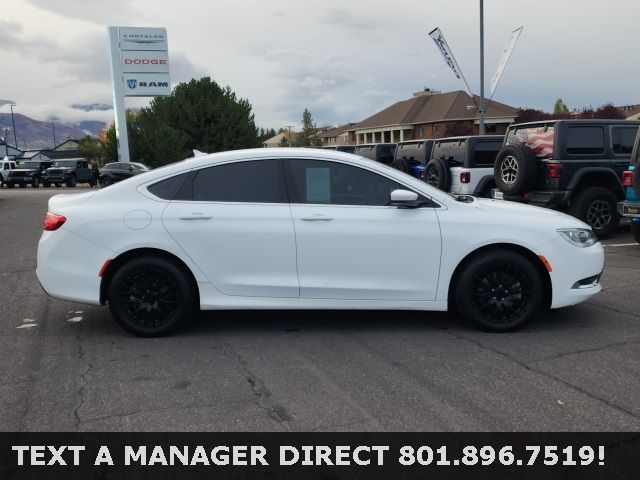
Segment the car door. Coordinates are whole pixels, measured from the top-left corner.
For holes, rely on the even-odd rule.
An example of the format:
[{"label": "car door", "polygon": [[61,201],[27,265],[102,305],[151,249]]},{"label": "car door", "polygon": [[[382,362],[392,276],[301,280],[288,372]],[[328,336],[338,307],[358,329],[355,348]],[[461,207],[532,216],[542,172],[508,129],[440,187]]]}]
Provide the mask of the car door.
[{"label": "car door", "polygon": [[441,238],[439,225],[433,202],[422,208],[398,208],[390,205],[390,191],[408,188],[391,179],[365,168],[335,161],[307,159],[287,159],[285,163],[286,180],[296,234],[297,260],[301,298],[324,298],[354,300],[390,300],[407,301],[435,300],[440,264]]},{"label": "car door", "polygon": [[162,220],[167,230],[181,247],[220,292],[229,295],[263,297],[299,297],[299,286],[296,267],[296,250],[293,224],[289,205],[287,201],[281,162],[278,158],[235,162],[209,167],[192,172],[163,213]]}]

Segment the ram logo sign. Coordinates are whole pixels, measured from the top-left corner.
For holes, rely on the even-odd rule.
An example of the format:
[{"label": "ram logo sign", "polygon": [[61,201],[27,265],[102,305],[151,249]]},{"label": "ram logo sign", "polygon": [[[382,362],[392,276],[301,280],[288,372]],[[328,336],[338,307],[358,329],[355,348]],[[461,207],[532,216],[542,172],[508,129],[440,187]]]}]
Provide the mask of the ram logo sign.
[{"label": "ram logo sign", "polygon": [[160,74],[123,74],[124,86],[124,95],[129,97],[134,96],[165,96],[171,94],[169,74],[160,73]]}]

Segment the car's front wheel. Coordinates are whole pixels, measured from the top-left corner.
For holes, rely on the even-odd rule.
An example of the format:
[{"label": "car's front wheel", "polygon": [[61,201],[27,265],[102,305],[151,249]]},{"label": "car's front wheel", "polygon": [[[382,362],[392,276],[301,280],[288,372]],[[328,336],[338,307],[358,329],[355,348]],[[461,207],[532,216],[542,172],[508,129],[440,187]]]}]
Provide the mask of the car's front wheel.
[{"label": "car's front wheel", "polygon": [[635,218],[631,223],[631,232],[636,242],[640,244],[640,221],[635,221]]},{"label": "car's front wheel", "polygon": [[115,319],[125,330],[138,336],[151,337],[164,335],[174,330],[191,316],[195,303],[194,288],[183,268],[174,261],[158,257],[142,257],[131,260],[119,268],[111,280],[108,291],[108,302],[110,310]]},{"label": "car's front wheel", "polygon": [[462,317],[484,330],[498,332],[512,331],[521,327],[529,321],[542,307],[544,299],[544,286],[540,272],[529,260],[520,254],[509,250],[493,250],[478,254],[465,264],[457,277],[454,291],[456,305]]}]

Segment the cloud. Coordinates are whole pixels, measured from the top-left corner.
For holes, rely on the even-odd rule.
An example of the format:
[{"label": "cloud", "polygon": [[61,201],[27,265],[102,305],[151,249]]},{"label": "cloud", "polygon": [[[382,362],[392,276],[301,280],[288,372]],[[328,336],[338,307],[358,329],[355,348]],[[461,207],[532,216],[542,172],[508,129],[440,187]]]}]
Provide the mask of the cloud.
[{"label": "cloud", "polygon": [[28,3],[42,10],[56,14],[66,18],[72,18],[102,25],[113,24],[126,24],[133,18],[141,17],[140,11],[134,5],[132,0],[111,0],[107,1],[101,0],[24,0]]},{"label": "cloud", "polygon": [[194,78],[199,78],[210,75],[204,67],[197,65],[188,58],[184,52],[170,52],[169,59],[171,80],[174,87],[177,83],[184,82],[188,82]]},{"label": "cloud", "polygon": [[381,28],[381,25],[379,21],[377,22],[369,17],[361,14],[356,14],[344,8],[334,8],[330,10],[323,16],[321,21],[324,23],[343,30],[355,30],[361,33],[364,31],[373,31]]}]

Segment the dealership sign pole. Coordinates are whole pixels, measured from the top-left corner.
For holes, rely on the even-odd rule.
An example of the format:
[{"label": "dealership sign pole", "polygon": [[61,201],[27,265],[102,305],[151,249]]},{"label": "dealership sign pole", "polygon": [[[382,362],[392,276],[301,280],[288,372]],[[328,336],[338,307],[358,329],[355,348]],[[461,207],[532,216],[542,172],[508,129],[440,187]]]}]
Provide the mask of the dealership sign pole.
[{"label": "dealership sign pole", "polygon": [[169,72],[167,35],[165,28],[142,28],[109,26],[108,31],[112,79],[115,126],[118,151],[118,160],[122,162],[130,162],[128,137],[124,97],[142,97],[171,96],[171,90]]}]

